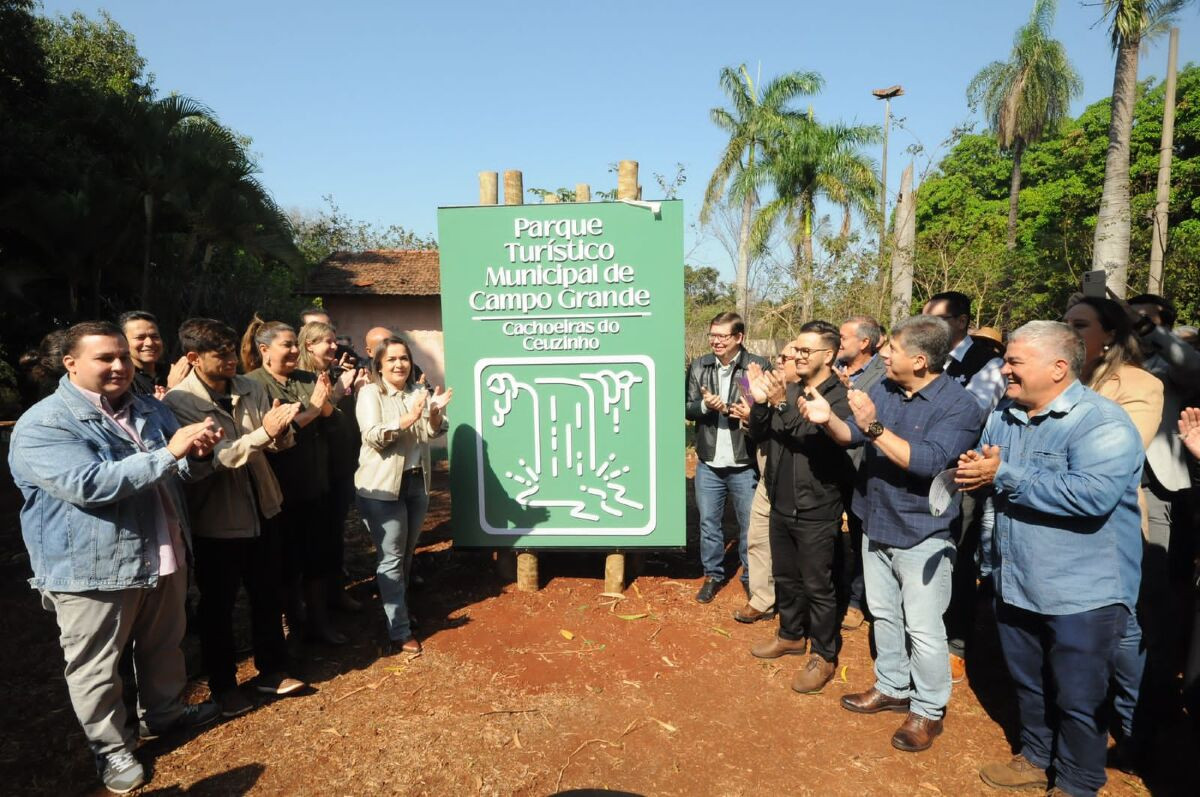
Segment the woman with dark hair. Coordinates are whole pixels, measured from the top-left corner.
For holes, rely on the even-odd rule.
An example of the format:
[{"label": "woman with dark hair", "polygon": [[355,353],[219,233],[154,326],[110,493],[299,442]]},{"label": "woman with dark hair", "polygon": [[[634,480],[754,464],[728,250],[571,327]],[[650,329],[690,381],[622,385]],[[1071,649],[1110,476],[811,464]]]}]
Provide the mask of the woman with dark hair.
[{"label": "woman with dark hair", "polygon": [[[1068,308],[1063,320],[1079,334],[1085,345],[1085,359],[1081,380],[1099,394],[1112,400],[1126,410],[1142,438],[1144,449],[1154,439],[1162,418],[1164,395],[1163,384],[1158,378],[1141,368],[1141,353],[1129,314],[1121,304],[1109,298],[1080,297]],[[1119,721],[1122,738],[1118,740],[1118,755],[1124,768],[1129,766],[1129,757],[1137,755],[1136,747],[1148,740],[1137,709],[1146,659],[1141,623],[1136,615],[1132,615],[1117,650],[1113,680],[1113,707]],[[1148,518],[1144,496],[1139,494],[1142,516],[1143,536],[1148,532]],[[1143,578],[1147,574],[1143,558]]]},{"label": "woman with dark hair", "polygon": [[429,439],[445,433],[447,426],[443,410],[452,397],[452,389],[442,393],[440,386],[432,394],[415,379],[411,350],[405,339],[391,335],[376,347],[373,358],[373,381],[360,390],[355,409],[362,439],[355,481],[358,509],[377,547],[377,581],[388,627],[389,643],[386,653],[420,653],[421,644],[413,635],[406,596],[413,554],[427,509],[430,478]]},{"label": "woman with dark hair", "polygon": [[291,449],[267,454],[284,496],[280,522],[285,534],[285,582],[289,587],[287,615],[291,624],[299,623],[302,614],[297,594],[298,581],[303,580],[309,635],[318,641],[340,646],[348,640],[332,626],[327,609],[327,585],[336,568],[336,546],[329,517],[329,460],[327,418],[334,412],[333,388],[327,374],[318,375],[298,368],[299,350],[296,334],[291,326],[278,321],[264,322],[256,316],[247,329],[242,342],[243,363],[249,371],[246,376],[263,384],[271,398],[285,404],[298,402],[303,409],[294,422],[295,444]]}]

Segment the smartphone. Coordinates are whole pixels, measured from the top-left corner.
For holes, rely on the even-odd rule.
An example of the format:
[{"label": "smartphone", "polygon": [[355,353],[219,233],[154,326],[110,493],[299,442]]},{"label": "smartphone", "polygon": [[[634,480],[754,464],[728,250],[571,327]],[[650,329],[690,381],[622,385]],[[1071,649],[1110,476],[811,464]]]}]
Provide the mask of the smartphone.
[{"label": "smartphone", "polygon": [[1105,298],[1107,294],[1106,291],[1106,273],[1104,269],[1085,272],[1083,275],[1081,288],[1083,295],[1088,297]]},{"label": "smartphone", "polygon": [[755,401],[751,392],[750,383],[749,379],[745,376],[741,376],[736,379],[741,396],[748,404],[753,405]]}]

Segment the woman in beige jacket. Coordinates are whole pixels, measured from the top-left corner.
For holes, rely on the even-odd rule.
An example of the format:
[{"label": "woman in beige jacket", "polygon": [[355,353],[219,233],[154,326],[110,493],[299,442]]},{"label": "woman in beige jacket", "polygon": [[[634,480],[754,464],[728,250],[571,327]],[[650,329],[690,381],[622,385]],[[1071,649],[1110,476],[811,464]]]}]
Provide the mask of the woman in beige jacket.
[{"label": "woman in beige jacket", "polygon": [[[1163,411],[1164,389],[1160,380],[1140,367],[1141,355],[1130,317],[1122,305],[1112,300],[1093,297],[1082,297],[1068,309],[1063,320],[1083,338],[1085,345],[1084,367],[1081,378],[1088,386],[1126,410],[1142,438],[1143,447],[1148,446],[1158,431]],[[1124,757],[1141,742],[1144,731],[1135,720],[1142,679],[1146,664],[1146,647],[1143,643],[1142,623],[1136,615],[1131,615],[1117,652],[1113,678],[1114,688],[1113,706],[1119,720],[1122,738],[1118,739],[1118,755]],[[1144,535],[1148,527],[1144,498],[1139,496],[1142,507]],[[1151,625],[1161,627],[1161,620]]]},{"label": "woman in beige jacket", "polygon": [[447,423],[443,412],[452,395],[451,389],[442,394],[440,387],[432,394],[414,380],[411,350],[403,338],[389,337],[376,347],[373,359],[373,381],[360,390],[356,406],[356,416],[362,439],[355,481],[357,507],[377,548],[377,580],[390,640],[388,652],[418,653],[422,647],[413,634],[405,596],[413,554],[427,509],[430,475],[429,439],[445,433]]}]

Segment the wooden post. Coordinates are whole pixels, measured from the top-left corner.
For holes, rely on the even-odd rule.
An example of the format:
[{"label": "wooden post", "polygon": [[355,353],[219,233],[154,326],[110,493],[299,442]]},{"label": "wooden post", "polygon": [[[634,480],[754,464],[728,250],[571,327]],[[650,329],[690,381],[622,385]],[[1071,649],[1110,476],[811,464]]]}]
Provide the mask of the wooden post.
[{"label": "wooden post", "polygon": [[509,170],[504,172],[504,204],[509,205],[519,205],[523,204],[523,179],[522,172],[518,170]]},{"label": "wooden post", "polygon": [[591,202],[591,197],[590,186],[585,183],[577,183],[575,187],[575,202]]},{"label": "wooden post", "polygon": [[625,588],[625,554],[618,552],[607,554],[605,561],[604,578],[604,592],[615,593],[622,593]]},{"label": "wooden post", "polygon": [[498,204],[498,173],[494,171],[483,171],[478,174],[479,180],[479,205],[494,205]]},{"label": "wooden post", "polygon": [[557,194],[551,193],[543,196],[543,204],[556,204],[560,203],[560,199]]},{"label": "wooden post", "polygon": [[1168,226],[1168,213],[1175,113],[1175,101],[1177,77],[1177,59],[1179,28],[1171,28],[1170,33],[1167,72],[1164,94],[1164,108],[1160,150],[1160,160],[1156,191],[1156,202],[1154,214],[1149,266],[1148,293],[1162,294],[1163,268]]},{"label": "wooden post", "polygon": [[617,199],[625,199],[636,200],[639,194],[638,177],[638,161],[624,160],[619,162],[618,174]]},{"label": "wooden post", "polygon": [[536,592],[539,588],[538,559],[535,553],[526,550],[517,552],[517,564],[516,581],[518,590],[525,592]]},{"label": "wooden post", "polygon": [[915,205],[912,187],[913,175],[913,166],[911,162],[902,174],[900,194],[896,207],[896,218],[894,234],[895,241],[892,253],[891,270],[892,295],[891,310],[891,325],[910,316],[913,290],[913,266],[915,239]]}]

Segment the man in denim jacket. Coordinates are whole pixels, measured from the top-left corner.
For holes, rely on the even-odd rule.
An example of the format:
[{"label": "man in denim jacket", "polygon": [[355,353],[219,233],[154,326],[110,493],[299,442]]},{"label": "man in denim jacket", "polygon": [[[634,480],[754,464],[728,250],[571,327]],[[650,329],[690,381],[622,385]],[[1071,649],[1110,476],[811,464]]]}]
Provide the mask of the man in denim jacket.
[{"label": "man in denim jacket", "polygon": [[56,391],[26,412],[15,426],[10,445],[10,470],[24,497],[20,523],[34,576],[29,583],[41,593],[44,608],[55,612],[66,662],[65,675],[73,707],[97,759],[101,775],[108,790],[123,794],[144,783],[144,771],[132,754],[136,740],[127,728],[118,663],[123,648],[132,639],[145,737],[206,723],[218,715],[212,704],[185,707],[180,700],[186,677],[180,644],[185,628],[183,601],[187,585],[188,529],[178,477],[195,478],[208,472],[204,462],[221,435],[209,421],[180,428],[169,411],[155,399],[131,394],[133,368],[126,339],[117,327],[106,322],[85,322],[69,328],[63,341],[63,363],[67,372]]},{"label": "man in denim jacket", "polygon": [[1034,320],[1012,334],[1002,370],[1008,381],[1007,396],[988,420],[979,449],[961,457],[956,478],[964,489],[989,488],[994,497],[996,568],[994,572],[997,623],[1003,655],[1014,684],[1021,724],[1019,754],[1010,761],[986,765],[980,772],[985,783],[1002,790],[1047,788],[1047,770],[1053,770],[1055,791],[1076,797],[1093,797],[1104,784],[1108,736],[1107,695],[1117,647],[1137,602],[1142,544],[1138,491],[1143,459],[1141,438],[1125,410],[1079,383],[1085,345],[1071,328],[1058,322]]}]

